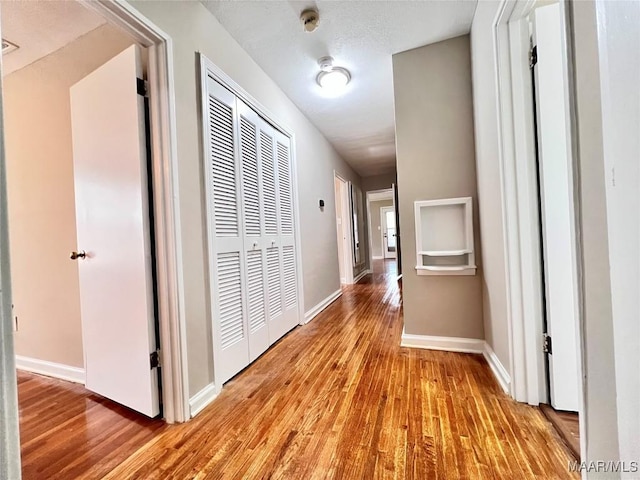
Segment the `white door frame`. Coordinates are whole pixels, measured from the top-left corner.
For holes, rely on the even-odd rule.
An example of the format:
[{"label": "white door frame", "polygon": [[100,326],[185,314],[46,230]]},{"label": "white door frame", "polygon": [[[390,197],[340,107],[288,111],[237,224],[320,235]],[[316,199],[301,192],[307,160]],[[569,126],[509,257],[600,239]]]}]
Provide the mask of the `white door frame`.
[{"label": "white door frame", "polygon": [[[508,318],[511,381],[510,394],[516,400],[536,405],[547,401],[547,389],[542,341],[542,280],[540,251],[534,127],[533,122],[534,109],[529,61],[529,33],[528,16],[536,5],[536,0],[503,0],[493,25],[494,45],[494,57],[497,63],[496,88],[498,94],[499,152],[506,258]],[[584,381],[582,357],[578,351],[579,404],[582,455],[586,453]],[[577,158],[575,154],[575,106],[571,104],[571,123],[574,172]],[[576,328],[579,350],[583,348],[581,322],[578,318]],[[570,69],[571,46],[564,34],[567,56],[566,68]],[[579,200],[575,195],[578,190],[575,175],[571,172],[574,188],[574,205],[579,209]],[[569,11],[561,1],[561,11],[567,28]],[[574,289],[578,305],[582,305],[579,284]],[[581,246],[578,239],[575,249],[576,258],[580,257]],[[569,97],[573,103],[573,85],[569,81]],[[577,229],[577,215],[573,215],[573,227]]]},{"label": "white door frame", "polygon": [[389,210],[395,213],[394,205],[380,208],[381,234],[381,242],[382,247],[383,259],[395,259],[396,257],[395,251],[393,256],[387,257],[388,249],[388,236],[385,237],[385,233],[388,227],[386,223],[386,214]]},{"label": "white door frame", "polygon": [[164,419],[169,423],[186,421],[190,418],[183,274],[178,181],[178,169],[174,74],[172,38],[126,2],[91,1],[81,0],[82,4],[98,13],[114,25],[122,29],[148,50],[148,61],[149,102],[151,125],[152,165],[151,179],[154,193],[154,210],[158,308],[162,369],[162,395]]},{"label": "white door frame", "polygon": [[[373,265],[372,237],[373,233],[371,227],[372,223],[371,222],[372,217],[371,212],[371,202],[383,200],[391,200],[395,204],[393,196],[393,188],[385,189],[366,191],[366,206],[367,222],[368,244],[368,252],[369,268],[371,269]],[[384,251],[383,253],[383,259],[384,257]]]},{"label": "white door frame", "polygon": [[4,146],[4,124],[2,86],[2,62],[0,57],[0,478],[21,479],[19,428],[19,415],[14,347],[13,342],[13,326],[9,246],[6,168],[6,162]]},{"label": "white door frame", "polygon": [[[342,201],[340,205],[335,204],[340,207],[342,211],[342,225],[343,231],[346,235],[343,241],[343,258],[341,259],[344,263],[346,284],[353,284],[354,280],[353,269],[354,271],[353,250],[353,244],[352,219],[350,205],[350,201],[349,182],[334,170],[334,185],[336,178],[340,183]],[[336,242],[338,240],[336,234]]]},{"label": "white door frame", "polygon": [[[152,162],[151,180],[153,184],[157,277],[158,312],[162,358],[163,410],[164,418],[168,423],[181,422],[189,420],[187,359],[185,325],[183,275],[181,252],[175,113],[172,42],[170,37],[127,3],[102,1],[96,2],[80,0],[79,3],[100,15],[110,23],[122,29],[140,44],[148,49],[149,62],[148,74],[151,127]],[[2,348],[2,356],[6,357],[13,348]],[[1,196],[6,198],[6,185],[1,184]],[[2,243],[3,252],[8,246]],[[11,364],[15,361],[3,359]],[[5,160],[3,156],[1,160],[4,166]],[[12,342],[4,338],[2,342]]]}]

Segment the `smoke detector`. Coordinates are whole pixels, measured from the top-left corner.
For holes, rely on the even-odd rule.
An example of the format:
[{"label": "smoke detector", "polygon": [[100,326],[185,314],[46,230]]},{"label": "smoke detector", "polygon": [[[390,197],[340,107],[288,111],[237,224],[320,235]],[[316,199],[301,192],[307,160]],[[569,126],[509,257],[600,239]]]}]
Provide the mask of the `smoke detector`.
[{"label": "smoke detector", "polygon": [[4,55],[16,50],[19,48],[17,45],[4,39],[2,39],[2,54]]},{"label": "smoke detector", "polygon": [[302,12],[300,16],[300,20],[302,24],[305,31],[309,33],[314,31],[318,26],[320,18],[319,12],[315,9],[307,9]]}]

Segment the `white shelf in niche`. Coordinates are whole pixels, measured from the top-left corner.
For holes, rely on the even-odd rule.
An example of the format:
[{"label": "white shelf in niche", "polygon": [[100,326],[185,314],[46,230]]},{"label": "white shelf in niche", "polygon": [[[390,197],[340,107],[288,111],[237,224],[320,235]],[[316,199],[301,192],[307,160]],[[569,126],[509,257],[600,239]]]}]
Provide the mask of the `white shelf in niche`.
[{"label": "white shelf in niche", "polygon": [[447,251],[441,250],[418,251],[418,255],[437,256],[456,256],[471,253],[471,251],[467,249],[463,249],[461,250],[451,250]]},{"label": "white shelf in niche", "polygon": [[474,248],[473,229],[472,200],[470,196],[460,198],[419,201],[415,202],[416,239],[417,253],[416,271],[418,275],[475,275],[476,271]]}]

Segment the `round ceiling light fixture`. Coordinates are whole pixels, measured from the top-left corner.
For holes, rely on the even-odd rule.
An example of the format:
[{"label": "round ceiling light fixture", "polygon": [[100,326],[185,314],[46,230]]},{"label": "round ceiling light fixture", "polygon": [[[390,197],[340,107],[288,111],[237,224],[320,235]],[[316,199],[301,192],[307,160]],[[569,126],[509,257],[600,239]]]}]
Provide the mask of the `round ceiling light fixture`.
[{"label": "round ceiling light fixture", "polygon": [[342,93],[351,79],[350,73],[346,68],[335,66],[333,64],[333,58],[329,56],[318,59],[318,64],[321,70],[317,75],[316,80],[319,86],[326,92],[331,95],[337,95]]}]

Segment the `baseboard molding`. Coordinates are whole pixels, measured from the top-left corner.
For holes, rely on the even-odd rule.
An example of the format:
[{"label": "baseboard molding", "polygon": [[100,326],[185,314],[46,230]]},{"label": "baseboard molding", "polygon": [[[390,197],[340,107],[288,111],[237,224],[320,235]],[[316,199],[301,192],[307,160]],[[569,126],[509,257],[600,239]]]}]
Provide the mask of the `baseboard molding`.
[{"label": "baseboard molding", "polygon": [[503,390],[508,394],[510,394],[510,385],[511,381],[509,373],[502,364],[497,356],[489,344],[485,342],[483,351],[483,355],[490,367],[493,374]]},{"label": "baseboard molding", "polygon": [[379,260],[385,258],[382,256],[372,256],[372,259],[375,260]]},{"label": "baseboard molding", "polygon": [[76,383],[85,384],[85,370],[82,368],[70,366],[63,364],[17,355],[16,355],[15,360],[17,369],[43,375],[59,379]]},{"label": "baseboard molding", "polygon": [[354,278],[354,282],[352,283],[356,284],[363,278],[367,275],[373,272],[369,269],[367,269],[363,271],[358,275]]},{"label": "baseboard molding", "polygon": [[482,354],[484,351],[484,340],[455,337],[429,336],[421,335],[408,334],[403,331],[401,341],[401,347],[407,347],[467,353],[473,353]]},{"label": "baseboard molding", "polygon": [[217,394],[215,387],[213,382],[205,387],[199,392],[191,398],[190,397],[189,403],[191,419],[199,413],[206,407],[216,398]]},{"label": "baseboard molding", "polygon": [[340,289],[334,292],[326,298],[306,312],[304,318],[304,322],[305,324],[309,322],[332,303],[339,298],[342,294],[342,290]]}]

